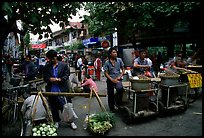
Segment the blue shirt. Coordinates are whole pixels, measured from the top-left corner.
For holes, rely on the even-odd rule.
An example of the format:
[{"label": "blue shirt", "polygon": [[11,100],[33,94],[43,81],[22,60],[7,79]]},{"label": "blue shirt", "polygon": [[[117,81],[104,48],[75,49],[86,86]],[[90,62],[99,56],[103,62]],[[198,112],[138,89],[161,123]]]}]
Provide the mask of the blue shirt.
[{"label": "blue shirt", "polygon": [[104,72],[108,71],[108,75],[109,74],[111,78],[116,79],[119,75],[120,77],[121,71],[120,70],[124,65],[124,64],[121,58],[116,58],[116,61],[114,67],[112,64],[110,61],[111,60],[108,60],[105,62],[103,67],[104,71]]},{"label": "blue shirt", "polygon": [[[60,89],[57,83],[53,83],[51,88],[51,92],[60,92]],[[58,76],[58,66],[57,64],[55,68],[53,65],[53,73],[55,78],[59,77]]]}]

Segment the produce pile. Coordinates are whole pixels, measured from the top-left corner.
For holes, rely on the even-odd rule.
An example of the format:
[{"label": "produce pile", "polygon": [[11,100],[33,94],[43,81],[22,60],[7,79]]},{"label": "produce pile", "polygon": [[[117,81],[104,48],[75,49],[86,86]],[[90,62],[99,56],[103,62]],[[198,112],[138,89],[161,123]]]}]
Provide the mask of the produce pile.
[{"label": "produce pile", "polygon": [[160,77],[162,77],[165,78],[163,77],[170,78],[178,78],[180,75],[176,73],[172,72],[165,72],[165,73],[160,75]]},{"label": "produce pile", "polygon": [[57,129],[53,123],[49,124],[44,123],[40,124],[36,126],[33,127],[32,132],[32,136],[57,136]]},{"label": "produce pile", "polygon": [[144,75],[138,75],[138,77],[141,81],[142,79],[145,80],[150,78]]},{"label": "produce pile", "polygon": [[106,112],[102,112],[97,114],[91,114],[88,118],[87,117],[85,121],[88,123],[88,129],[91,133],[103,135],[107,132],[113,127],[115,123],[115,119],[113,113]]}]

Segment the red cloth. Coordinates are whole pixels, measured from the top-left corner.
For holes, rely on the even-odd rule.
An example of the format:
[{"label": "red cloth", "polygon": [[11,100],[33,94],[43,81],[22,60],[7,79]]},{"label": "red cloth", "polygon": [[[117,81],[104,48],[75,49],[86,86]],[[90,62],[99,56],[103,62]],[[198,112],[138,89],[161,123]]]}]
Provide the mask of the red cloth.
[{"label": "red cloth", "polygon": [[95,70],[96,74],[96,77],[99,81],[100,79],[101,74],[100,76],[101,73],[101,62],[100,58],[96,58],[95,62],[94,63]]}]

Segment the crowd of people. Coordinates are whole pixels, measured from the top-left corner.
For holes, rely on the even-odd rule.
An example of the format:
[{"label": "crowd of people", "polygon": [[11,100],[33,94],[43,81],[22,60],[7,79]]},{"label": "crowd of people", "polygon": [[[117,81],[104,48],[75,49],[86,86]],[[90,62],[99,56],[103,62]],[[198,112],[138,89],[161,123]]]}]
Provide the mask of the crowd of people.
[{"label": "crowd of people", "polygon": [[[88,70],[88,61],[84,55],[79,55],[76,59],[76,63],[75,68],[78,81],[83,89],[84,93],[90,93],[93,88],[98,94],[99,91],[96,82],[101,80],[101,76],[102,72],[106,78],[107,91],[108,97],[108,105],[111,112],[115,112],[122,103],[122,95],[124,90],[122,82],[125,71],[125,65],[122,59],[118,57],[118,52],[115,47],[111,47],[108,51],[108,55],[106,59],[102,61],[100,55],[96,54],[93,64],[95,72],[95,78],[91,77]],[[70,67],[68,62],[60,56],[58,54],[55,50],[49,50],[46,54],[47,61],[45,65],[42,70],[42,77],[46,84],[45,90],[48,92],[66,92],[70,91],[69,78],[70,80]],[[156,77],[155,72],[152,60],[148,56],[144,49],[140,49],[139,56],[134,59],[132,67],[131,76],[144,75],[148,77]],[[70,97],[58,96],[48,96],[47,100],[49,104],[56,127],[59,127],[59,123],[61,119],[59,112],[63,110],[63,105],[67,102],[72,104],[72,100]],[[188,71],[189,70],[185,67],[190,64],[194,64],[197,55],[189,56],[188,60],[184,61],[181,53],[177,53],[176,56],[164,64],[162,68],[166,67],[165,68],[170,71],[176,72],[180,70]],[[26,81],[34,80],[36,76],[37,72],[35,64],[32,60],[31,55],[27,55],[25,59],[16,71],[17,72],[24,72]],[[9,58],[6,62],[8,71],[10,76],[12,76],[11,65]],[[74,121],[69,122],[72,129],[77,129],[77,126]],[[161,51],[158,55],[158,60],[159,68],[162,63],[161,56]],[[30,103],[34,97],[28,97],[29,99],[24,101],[29,103],[30,106]],[[42,113],[42,118],[45,117],[44,110]],[[25,114],[25,106],[23,106],[23,111]],[[113,91],[116,90],[116,93]],[[26,118],[30,119],[29,117]]]}]

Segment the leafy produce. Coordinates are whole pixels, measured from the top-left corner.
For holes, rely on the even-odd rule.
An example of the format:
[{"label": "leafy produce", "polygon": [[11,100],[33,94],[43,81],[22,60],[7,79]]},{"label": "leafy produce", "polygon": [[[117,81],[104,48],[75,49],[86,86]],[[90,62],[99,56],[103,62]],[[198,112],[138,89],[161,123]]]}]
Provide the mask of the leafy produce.
[{"label": "leafy produce", "polygon": [[35,136],[57,136],[57,129],[53,123],[49,124],[43,123],[41,124],[40,124],[36,126],[33,127],[32,131],[32,135]]},{"label": "leafy produce", "polygon": [[87,117],[85,121],[89,122],[88,123],[88,127],[91,132],[96,134],[100,134],[104,135],[105,133],[106,132],[111,129],[114,125],[115,123],[115,119],[113,113],[105,112],[100,112],[102,113],[94,114],[90,115],[88,119]]}]

